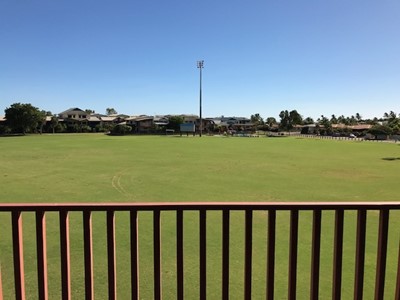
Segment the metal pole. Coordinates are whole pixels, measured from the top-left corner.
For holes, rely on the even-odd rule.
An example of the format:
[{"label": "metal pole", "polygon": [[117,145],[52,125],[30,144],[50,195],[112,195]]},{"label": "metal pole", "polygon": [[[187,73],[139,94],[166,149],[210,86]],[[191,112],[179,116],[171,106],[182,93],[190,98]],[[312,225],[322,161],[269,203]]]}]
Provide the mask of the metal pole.
[{"label": "metal pole", "polygon": [[197,61],[197,66],[200,70],[200,96],[199,94],[200,102],[200,108],[199,106],[200,114],[200,128],[199,132],[200,138],[202,135],[202,70],[204,62],[204,60],[200,60],[202,61]]}]

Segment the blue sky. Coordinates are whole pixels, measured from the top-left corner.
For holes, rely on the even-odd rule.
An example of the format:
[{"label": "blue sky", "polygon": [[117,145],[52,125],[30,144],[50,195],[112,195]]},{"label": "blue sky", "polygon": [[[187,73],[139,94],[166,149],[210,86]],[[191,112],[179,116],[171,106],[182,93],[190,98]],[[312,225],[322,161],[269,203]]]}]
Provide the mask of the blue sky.
[{"label": "blue sky", "polygon": [[266,0],[262,1],[214,0],[190,1],[186,0],[154,1],[22,0],[0,0],[0,115],[14,102],[30,103],[42,109],[57,113],[73,106],[104,113],[107,107],[113,107],[119,112],[131,115],[146,114],[199,114],[199,71],[196,67],[196,60],[204,59],[203,80],[203,116],[248,116],[257,112],[264,118],[271,116],[277,117],[280,111],[296,109],[305,117],[317,118],[322,114],[328,116],[332,114],[349,116],[359,112],[363,117],[381,117],[386,110],[400,113],[400,0]]}]

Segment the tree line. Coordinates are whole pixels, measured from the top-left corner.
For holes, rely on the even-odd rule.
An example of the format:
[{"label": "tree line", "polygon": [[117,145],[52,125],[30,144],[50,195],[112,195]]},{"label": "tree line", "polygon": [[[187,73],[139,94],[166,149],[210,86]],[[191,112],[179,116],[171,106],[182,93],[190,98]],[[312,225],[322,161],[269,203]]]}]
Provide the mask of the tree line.
[{"label": "tree line", "polygon": [[[66,129],[64,124],[59,123],[59,119],[57,115],[53,114],[49,111],[41,110],[29,103],[15,103],[5,109],[5,113],[6,125],[0,125],[0,134],[17,133],[23,134],[30,133],[42,133],[45,126],[47,125],[54,134],[55,131],[62,132]],[[106,108],[106,115],[110,115],[117,114],[117,111],[113,108]],[[89,114],[95,113],[95,110],[87,109],[84,111]],[[75,131],[84,131],[84,128],[80,128]],[[50,116],[50,120],[48,123],[47,121]]]},{"label": "tree line", "polygon": [[[360,124],[369,124],[373,127],[369,129],[369,133],[374,134],[400,134],[400,115],[393,111],[385,112],[381,118],[365,119],[358,113],[349,117],[342,115],[337,117],[333,114],[330,118],[322,115],[315,121],[310,117],[305,118],[296,110],[282,110],[279,115],[279,120],[273,117],[268,117],[265,119],[258,113],[251,115],[250,120],[256,130],[275,130],[290,131],[299,125],[316,125],[323,134],[331,135],[339,130],[349,130],[344,127],[334,129],[334,124],[340,124],[350,126]],[[63,124],[59,124],[58,116],[48,111],[42,110],[33,106],[29,103],[15,103],[5,109],[6,125],[0,125],[0,134],[9,133],[20,133],[24,134],[33,132],[42,133],[43,127],[47,124],[53,132],[59,131]],[[177,128],[182,120],[172,118],[170,121],[171,125]],[[118,114],[114,108],[106,108],[106,115]],[[94,110],[86,109],[87,114],[95,113]],[[50,116],[50,122],[46,121]]]},{"label": "tree line", "polygon": [[[296,110],[282,110],[279,115],[279,121],[272,117],[268,117],[264,120],[259,113],[253,114],[250,118],[252,123],[255,124],[256,128],[262,130],[276,130],[289,131],[293,130],[296,126],[301,125],[306,127],[306,125],[315,125],[320,134],[331,135],[335,133],[347,133],[351,132],[351,126],[363,124],[367,124],[372,126],[364,133],[370,133],[374,135],[384,134],[385,135],[400,134],[400,114],[398,114],[393,111],[385,112],[381,118],[363,119],[359,113],[346,117],[343,115],[337,117],[336,115],[332,114],[330,118],[322,115],[316,120],[310,117],[303,118],[303,116]],[[339,124],[345,126],[334,126]]]}]

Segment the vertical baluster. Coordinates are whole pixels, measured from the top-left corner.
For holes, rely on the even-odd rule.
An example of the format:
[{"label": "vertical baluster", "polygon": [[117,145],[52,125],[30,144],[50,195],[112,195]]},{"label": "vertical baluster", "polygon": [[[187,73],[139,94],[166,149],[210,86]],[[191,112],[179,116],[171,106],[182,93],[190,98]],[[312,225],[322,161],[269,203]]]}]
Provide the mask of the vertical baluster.
[{"label": "vertical baluster", "polygon": [[253,215],[253,211],[251,210],[246,210],[245,215],[245,286],[244,284],[245,292],[244,290],[245,295],[244,298],[248,300],[251,300],[252,288],[252,235]]},{"label": "vertical baluster", "polygon": [[183,300],[184,298],[184,271],[183,248],[183,212],[180,208],[176,212],[176,221],[177,243],[177,278],[177,299],[179,300]]},{"label": "vertical baluster", "polygon": [[93,256],[92,235],[93,237],[92,230],[92,212],[88,210],[83,211],[84,239],[84,253],[85,275],[85,299],[90,300],[94,299],[94,292],[93,271]]},{"label": "vertical baluster", "polygon": [[154,264],[154,299],[160,300],[162,296],[162,288],[161,283],[162,285],[161,270],[161,243],[160,220],[160,210],[154,210],[153,219],[153,242]]},{"label": "vertical baluster", "polygon": [[398,259],[397,276],[396,286],[395,293],[395,300],[400,300],[400,240],[399,242]]},{"label": "vertical baluster", "polygon": [[108,265],[108,283],[109,299],[117,299],[117,290],[116,267],[116,255],[115,232],[115,211],[107,211],[107,243]]},{"label": "vertical baluster", "polygon": [[365,253],[366,231],[366,211],[367,210],[363,209],[358,210],[357,223],[356,247],[355,268],[354,296],[354,300],[362,300],[363,298],[364,269]]},{"label": "vertical baluster", "polygon": [[320,255],[321,233],[321,209],[317,209],[313,211],[312,242],[311,263],[311,271],[310,294],[310,300],[319,300],[319,285],[320,263]]},{"label": "vertical baluster", "polygon": [[268,210],[268,223],[267,256],[267,300],[273,300],[274,298],[275,271],[275,247],[276,225],[276,210]]},{"label": "vertical baluster", "polygon": [[46,224],[45,215],[44,211],[36,211],[36,229],[37,251],[37,263],[38,287],[39,299],[44,300],[48,300],[48,288],[47,265],[47,256],[46,233]]},{"label": "vertical baluster", "polygon": [[204,209],[200,210],[200,300],[205,300],[206,298],[206,244],[206,211],[207,210]]},{"label": "vertical baluster", "polygon": [[22,219],[22,215],[20,211],[12,211],[12,227],[13,245],[14,267],[15,289],[15,296],[17,300],[25,299],[25,292],[24,271],[24,267],[23,246]]},{"label": "vertical baluster", "polygon": [[375,295],[375,300],[379,300],[384,299],[385,273],[386,271],[387,244],[388,238],[389,214],[389,210],[383,208],[380,212],[379,222],[378,239],[377,259],[376,268],[376,272]]},{"label": "vertical baluster", "polygon": [[291,210],[290,225],[290,234],[289,257],[289,270],[288,291],[288,299],[296,299],[297,267],[297,258],[298,236],[298,210]]},{"label": "vertical baluster", "polygon": [[337,300],[341,299],[341,292],[342,270],[342,263],[343,241],[343,231],[344,217],[344,213],[343,209],[337,209],[335,213],[335,221],[334,242],[333,275],[332,300]]},{"label": "vertical baluster", "polygon": [[223,271],[222,278],[222,299],[229,299],[229,267],[230,245],[229,246],[230,239],[230,212],[228,209],[224,209],[226,210],[223,210],[223,215],[222,238],[222,273]]},{"label": "vertical baluster", "polygon": [[130,213],[130,226],[131,230],[130,232],[131,254],[131,286],[132,300],[139,300],[139,262],[138,239],[138,214],[136,210],[132,210]]},{"label": "vertical baluster", "polygon": [[69,228],[69,215],[68,211],[60,211],[59,215],[60,231],[60,247],[61,269],[61,283],[62,289],[61,291],[63,300],[71,300],[71,292],[70,261],[70,251]]}]

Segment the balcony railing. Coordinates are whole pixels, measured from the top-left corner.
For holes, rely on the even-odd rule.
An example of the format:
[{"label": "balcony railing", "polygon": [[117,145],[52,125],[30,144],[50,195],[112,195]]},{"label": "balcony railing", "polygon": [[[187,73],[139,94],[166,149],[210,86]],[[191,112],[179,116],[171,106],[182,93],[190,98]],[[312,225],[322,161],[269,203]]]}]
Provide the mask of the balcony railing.
[{"label": "balcony railing", "polygon": [[[362,299],[364,288],[365,261],[367,226],[367,217],[371,213],[378,214],[375,274],[374,299],[384,299],[385,291],[385,282],[388,248],[389,216],[393,213],[399,218],[400,202],[376,202],[306,203],[293,202],[289,203],[131,203],[117,204],[113,203],[77,204],[0,204],[0,214],[10,214],[13,258],[12,262],[14,279],[13,284],[16,299],[26,299],[24,260],[23,216],[35,214],[35,221],[25,222],[25,226],[35,224],[36,234],[37,295],[29,295],[29,298],[49,299],[49,289],[46,217],[49,213],[58,214],[59,228],[56,232],[59,236],[60,250],[59,258],[60,266],[60,286],[62,299],[71,299],[71,258],[70,229],[72,225],[70,221],[70,213],[82,213],[84,289],[86,299],[94,299],[93,239],[97,236],[93,234],[92,217],[95,212],[105,212],[108,280],[108,299],[117,299],[117,250],[116,235],[118,231],[115,220],[117,212],[128,212],[130,220],[129,229],[130,261],[130,286],[132,299],[139,299],[139,268],[140,264],[139,245],[139,213],[144,211],[152,213],[152,217],[153,277],[153,299],[162,299],[162,275],[166,270],[161,270],[162,260],[161,217],[166,211],[175,212],[176,259],[176,269],[172,270],[176,277],[176,299],[182,299],[189,294],[184,290],[185,278],[184,265],[185,261],[184,240],[189,233],[184,229],[184,215],[190,211],[198,211],[198,223],[199,248],[194,255],[198,255],[199,264],[198,283],[198,294],[201,299],[206,299],[208,282],[215,279],[207,278],[207,215],[212,211],[222,212],[220,232],[222,241],[221,252],[221,294],[223,299],[230,299],[230,266],[231,237],[233,237],[231,217],[234,211],[243,212],[244,218],[244,270],[243,299],[252,299],[254,257],[253,256],[253,218],[255,212],[263,212],[266,219],[265,233],[266,237],[265,295],[267,299],[281,298],[296,299],[298,274],[299,216],[305,211],[312,212],[311,248],[309,294],[311,299],[318,299],[320,292],[320,280],[321,244],[324,240],[321,231],[321,225],[325,212],[334,215],[333,232],[333,258],[332,273],[322,275],[331,277],[332,299],[340,299],[342,291],[343,257],[344,249],[344,226],[345,214],[349,213],[356,214],[356,235],[352,240],[355,251],[354,256],[354,285],[352,294],[354,299]],[[289,212],[288,224],[289,228],[287,291],[285,295],[276,295],[276,247],[277,229],[276,216],[282,211]],[[390,251],[396,253],[396,275],[393,294],[395,300],[400,300],[400,240],[397,235],[396,249]],[[3,299],[4,287],[1,282],[13,275],[5,273],[3,267],[0,271],[0,299]]]}]

